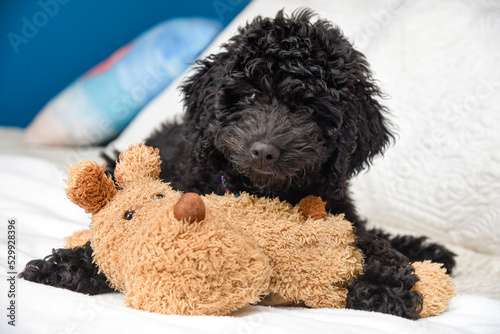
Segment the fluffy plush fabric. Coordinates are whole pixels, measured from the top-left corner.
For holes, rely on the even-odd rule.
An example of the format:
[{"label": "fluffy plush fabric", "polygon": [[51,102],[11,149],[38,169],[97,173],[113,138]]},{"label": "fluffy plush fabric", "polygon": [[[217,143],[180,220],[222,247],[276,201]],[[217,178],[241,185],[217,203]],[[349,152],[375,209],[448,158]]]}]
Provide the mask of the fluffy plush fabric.
[{"label": "fluffy plush fabric", "polygon": [[445,300],[449,300],[449,296],[455,295],[455,289],[454,285],[445,274],[445,269],[441,267],[439,263],[433,263],[429,261],[425,261],[423,262],[416,262],[412,264],[415,270],[416,275],[419,277],[419,281],[415,285],[413,289],[420,292],[422,294],[424,302],[420,311],[420,315],[422,318],[442,313],[447,306],[441,301]]},{"label": "fluffy plush fabric", "polygon": [[65,248],[68,249],[83,246],[90,240],[90,231],[88,230],[83,230],[81,231],[75,232],[74,234],[70,236],[65,238]]},{"label": "fluffy plush fabric", "polygon": [[[68,187],[66,192],[70,200],[80,206],[85,208],[86,212],[94,214],[99,211],[116,193],[116,189],[114,183],[110,177],[103,174],[105,167],[104,165],[101,166],[96,163],[86,165],[74,165],[73,168],[83,168],[84,170],[80,172],[75,171],[70,175],[77,175],[84,179],[75,179],[71,177],[67,180]],[[91,194],[92,202],[88,201],[80,203],[80,199],[90,194]],[[75,184],[81,185],[75,189]]]}]

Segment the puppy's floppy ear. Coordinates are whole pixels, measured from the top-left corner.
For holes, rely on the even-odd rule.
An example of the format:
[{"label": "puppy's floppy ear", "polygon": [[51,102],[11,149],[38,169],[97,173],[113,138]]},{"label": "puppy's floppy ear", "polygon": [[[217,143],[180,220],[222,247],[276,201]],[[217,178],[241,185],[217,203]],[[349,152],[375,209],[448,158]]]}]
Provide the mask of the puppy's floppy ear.
[{"label": "puppy's floppy ear", "polygon": [[394,138],[389,129],[390,125],[386,117],[387,110],[378,102],[377,97],[381,96],[379,89],[371,79],[371,75],[367,72],[365,79],[358,82],[355,92],[355,98],[348,107],[353,109],[348,111],[347,119],[352,118],[356,125],[355,140],[355,148],[350,160],[350,172],[355,174],[370,165],[374,157],[383,153]]},{"label": "puppy's floppy ear", "polygon": [[187,79],[180,88],[183,93],[185,110],[184,123],[186,126],[186,133],[194,146],[194,152],[203,157],[211,154],[214,150],[213,144],[215,127],[213,125],[216,117],[217,95],[219,92],[222,84],[222,80],[231,63],[229,54],[225,52],[220,53],[198,61],[193,73]]},{"label": "puppy's floppy ear", "polygon": [[210,107],[206,102],[213,101],[217,83],[214,80],[213,73],[215,69],[213,62],[215,55],[211,55],[206,59],[197,61],[194,71],[180,87],[184,97],[185,113],[186,111],[185,121],[190,121],[194,124],[199,124],[200,118],[204,117],[206,113],[205,110]]},{"label": "puppy's floppy ear", "polygon": [[347,70],[335,76],[336,81],[340,78],[346,82],[342,91],[333,89],[336,95],[342,95],[342,106],[334,108],[334,113],[338,116],[340,107],[341,123],[338,129],[332,137],[336,148],[329,162],[330,169],[328,178],[328,182],[331,189],[336,189],[338,197],[342,195],[348,180],[353,176],[370,165],[374,157],[382,153],[394,138],[389,129],[390,125],[386,117],[387,110],[377,101],[383,95],[372,78],[371,72],[363,54],[355,50],[347,41],[343,40],[343,48],[348,49],[350,57],[346,57]]}]

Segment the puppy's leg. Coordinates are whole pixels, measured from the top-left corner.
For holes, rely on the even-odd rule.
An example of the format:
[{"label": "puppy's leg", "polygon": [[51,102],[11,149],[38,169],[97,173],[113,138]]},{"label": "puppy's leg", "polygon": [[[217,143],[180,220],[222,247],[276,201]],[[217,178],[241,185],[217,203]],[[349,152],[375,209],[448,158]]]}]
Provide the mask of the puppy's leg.
[{"label": "puppy's leg", "polygon": [[438,263],[442,263],[447,270],[447,274],[451,274],[455,264],[455,254],[443,246],[438,244],[429,242],[426,237],[400,236],[395,237],[379,229],[366,229],[367,222],[358,215],[352,201],[347,194],[341,201],[329,198],[327,195],[322,197],[327,199],[327,211],[336,214],[344,213],[346,219],[350,221],[356,229],[357,235],[362,236],[368,234],[374,234],[381,238],[388,240],[394,248],[404,255],[412,262],[429,260]]},{"label": "puppy's leg", "polygon": [[33,260],[27,263],[25,270],[18,276],[29,281],[67,289],[74,291],[91,295],[106,293],[115,291],[106,282],[106,277],[102,274],[98,274],[98,269],[92,261],[92,249],[88,241],[84,246],[67,249],[61,249],[53,250],[52,254],[43,259]]},{"label": "puppy's leg", "polygon": [[454,257],[455,259],[456,254],[452,252],[445,247],[438,244],[429,242],[426,237],[401,236],[390,238],[391,245],[396,249],[408,257],[411,262],[423,261],[428,260],[438,263],[442,263],[445,269],[447,274],[451,274],[456,263]]},{"label": "puppy's leg", "polygon": [[456,263],[454,258],[456,255],[445,247],[435,243],[429,242],[426,237],[400,236],[393,236],[380,230],[375,229],[368,232],[390,241],[392,247],[406,256],[409,260],[411,262],[430,260],[430,261],[443,264],[443,265],[446,270],[447,274],[451,274]]},{"label": "puppy's leg", "polygon": [[366,257],[362,275],[348,288],[347,303],[346,307],[353,309],[373,311],[395,315],[410,319],[418,319],[423,302],[422,296],[417,292],[412,290],[419,278],[414,273],[414,269],[410,266],[406,257],[392,247],[389,241],[372,233],[368,232],[357,240],[357,246],[362,250]]}]

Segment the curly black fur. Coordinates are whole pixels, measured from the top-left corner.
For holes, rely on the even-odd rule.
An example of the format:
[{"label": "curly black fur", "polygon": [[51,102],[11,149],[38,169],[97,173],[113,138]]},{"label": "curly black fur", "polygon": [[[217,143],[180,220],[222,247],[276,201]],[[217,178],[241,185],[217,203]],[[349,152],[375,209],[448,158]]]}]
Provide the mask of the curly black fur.
[{"label": "curly black fur", "polygon": [[103,274],[99,274],[97,268],[92,262],[92,249],[89,241],[83,246],[70,249],[54,249],[51,254],[43,259],[39,259],[28,262],[25,269],[19,276],[26,280],[67,289],[92,295],[112,292],[116,291],[106,283],[106,278]]},{"label": "curly black fur", "polygon": [[422,296],[417,292],[411,290],[419,279],[414,273],[414,270],[409,263],[408,258],[393,248],[388,240],[379,236],[374,233],[368,233],[358,238],[357,245],[362,250],[366,257],[366,261],[363,269],[363,274],[349,288],[346,307],[348,308],[380,312],[399,316],[410,319],[420,319],[419,312],[422,308],[423,302]]},{"label": "curly black fur", "polygon": [[380,237],[390,240],[391,246],[395,249],[405,254],[412,262],[417,261],[432,260],[433,262],[442,263],[448,274],[451,274],[452,270],[456,263],[454,257],[457,255],[440,245],[429,242],[426,237],[400,236],[399,235],[394,237],[380,230],[377,229],[370,231],[376,234]]},{"label": "curly black fur", "polygon": [[[171,183],[175,189],[203,194],[211,193],[222,194],[228,189],[235,193],[244,191],[261,196],[277,197],[295,204],[308,195],[320,196],[327,204],[327,209],[333,213],[343,213],[354,225],[359,238],[357,244],[367,255],[364,275],[350,288],[348,306],[352,308],[378,311],[416,319],[422,302],[421,295],[410,290],[417,280],[408,261],[427,259],[443,262],[450,273],[454,263],[453,254],[440,245],[424,243],[423,239],[408,237],[394,238],[375,230],[367,230],[365,221],[358,216],[348,190],[349,180],[359,172],[368,167],[376,156],[382,154],[393,139],[386,116],[386,110],[379,102],[382,94],[373,79],[364,55],[353,48],[337,27],[324,20],[312,20],[314,14],[309,10],[298,10],[289,17],[281,11],[273,18],[258,17],[244,27],[223,46],[224,50],[198,62],[197,67],[181,88],[184,95],[185,112],[183,123],[164,123],[145,143],[160,149],[162,164],[161,179]],[[108,171],[113,172],[114,157],[109,159]],[[96,272],[94,268],[88,268],[85,278]],[[221,182],[222,175],[227,182]]]}]

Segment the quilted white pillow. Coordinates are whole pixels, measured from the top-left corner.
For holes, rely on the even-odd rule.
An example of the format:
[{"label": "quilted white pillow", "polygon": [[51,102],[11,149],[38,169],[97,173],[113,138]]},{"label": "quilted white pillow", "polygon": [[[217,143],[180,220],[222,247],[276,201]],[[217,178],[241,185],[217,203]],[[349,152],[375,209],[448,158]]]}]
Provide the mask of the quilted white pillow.
[{"label": "quilted white pillow", "polygon": [[386,104],[390,107],[399,134],[395,146],[388,150],[384,159],[379,159],[368,174],[361,175],[354,183],[355,196],[361,213],[377,224],[411,231],[429,236],[440,241],[465,247],[484,253],[500,255],[500,106],[500,45],[497,40],[500,35],[500,3],[491,1],[425,1],[407,1],[371,41],[364,51],[385,91],[390,97]]}]

